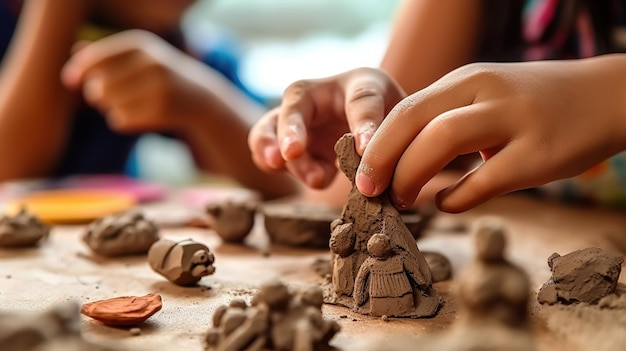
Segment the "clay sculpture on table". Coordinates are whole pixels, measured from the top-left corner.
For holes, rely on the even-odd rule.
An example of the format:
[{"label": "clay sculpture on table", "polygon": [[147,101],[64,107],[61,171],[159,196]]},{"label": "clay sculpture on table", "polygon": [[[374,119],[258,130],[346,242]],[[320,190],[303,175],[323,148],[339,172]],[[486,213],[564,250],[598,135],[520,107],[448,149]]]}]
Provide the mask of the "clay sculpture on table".
[{"label": "clay sculpture on table", "polygon": [[0,218],[0,247],[26,247],[36,245],[40,240],[45,239],[49,236],[50,228],[39,220],[34,214],[30,213],[23,207],[15,216],[3,215]]},{"label": "clay sculpture on table", "polygon": [[623,256],[615,256],[599,248],[587,248],[561,256],[555,253],[548,258],[548,264],[552,272],[552,277],[541,288],[537,296],[539,303],[554,304],[558,302],[567,304],[579,302],[596,303],[602,298],[615,292],[621,270],[621,266],[624,260]]},{"label": "clay sculpture on table", "polygon": [[81,307],[81,313],[101,322],[106,325],[117,326],[130,326],[137,325],[142,323],[162,308],[162,300],[160,295],[154,294],[150,294],[143,296],[126,296],[92,302],[85,304]]},{"label": "clay sculpture on table", "polygon": [[[426,317],[435,315],[441,303],[439,295],[432,285],[432,276],[426,260],[419,250],[414,237],[403,222],[399,213],[392,204],[386,191],[378,197],[367,197],[361,194],[354,184],[355,177],[360,158],[355,149],[353,136],[347,133],[335,144],[335,150],[338,156],[341,170],[353,184],[348,200],[342,211],[341,217],[331,224],[330,248],[333,253],[332,292],[331,296],[327,296],[327,302],[340,304],[354,309],[362,313],[381,316],[378,311],[386,310],[386,316],[405,317]],[[381,257],[371,256],[368,250],[368,242],[375,233],[387,236],[390,249]],[[369,279],[401,279],[408,287],[389,289],[379,282],[372,281],[363,283],[360,279],[360,286],[355,285],[358,274],[365,263],[364,272],[369,272]],[[376,306],[380,306],[388,301],[389,306],[372,308],[361,304],[365,290],[369,296],[376,296]],[[398,304],[396,300],[401,293],[403,297],[406,289],[410,289],[410,299],[406,296],[406,303]],[[399,267],[405,272],[405,277],[398,273]],[[377,266],[376,270],[372,271],[372,266]]]},{"label": "clay sculpture on table", "polygon": [[160,274],[173,283],[184,286],[192,285],[198,282],[202,277],[210,275],[215,272],[215,268],[213,264],[215,260],[214,256],[206,245],[196,242],[191,239],[176,242],[164,239],[161,239],[153,244],[148,253],[148,260],[151,267],[154,271]]},{"label": "clay sculpture on table", "polygon": [[104,217],[91,223],[87,228],[83,237],[83,241],[96,253],[108,257],[126,255],[143,254],[147,253],[149,249],[159,238],[159,230],[156,224],[151,220],[144,217],[142,213],[133,211],[123,213]]},{"label": "clay sculpture on table", "polygon": [[339,330],[339,326],[335,321],[323,319],[321,308],[323,301],[322,291],[318,286],[307,288],[300,291],[290,291],[288,287],[279,281],[272,281],[262,285],[259,290],[253,297],[250,307],[243,300],[235,299],[227,306],[221,306],[213,313],[213,325],[206,335],[205,341],[207,350],[226,351],[261,350],[302,351],[320,351],[333,349],[327,344],[330,340]]},{"label": "clay sculpture on table", "polygon": [[226,242],[242,242],[253,228],[257,207],[257,203],[253,201],[241,201],[227,200],[220,203],[210,204],[206,206],[206,211],[213,220],[213,228],[220,237]]}]

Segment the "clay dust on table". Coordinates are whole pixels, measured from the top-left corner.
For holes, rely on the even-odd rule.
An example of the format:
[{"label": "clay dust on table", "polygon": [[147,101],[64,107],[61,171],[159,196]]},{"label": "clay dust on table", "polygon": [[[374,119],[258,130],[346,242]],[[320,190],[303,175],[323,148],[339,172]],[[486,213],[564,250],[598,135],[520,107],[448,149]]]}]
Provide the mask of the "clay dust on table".
[{"label": "clay dust on table", "polygon": [[23,207],[15,216],[3,215],[0,218],[0,247],[25,247],[34,246],[39,242],[48,238],[50,229],[46,224],[42,223],[36,215],[29,212]]},{"label": "clay dust on table", "polygon": [[362,195],[355,186],[355,177],[360,158],[355,149],[353,136],[347,133],[335,144],[335,150],[338,156],[340,168],[352,183],[352,188],[340,218],[331,224],[330,248],[333,253],[332,292],[327,298],[327,302],[340,304],[351,308],[360,313],[378,316],[386,315],[396,317],[427,317],[435,315],[440,307],[441,299],[437,292],[432,286],[432,275],[427,263],[417,246],[415,239],[402,220],[400,214],[391,203],[387,192],[372,198]]},{"label": "clay dust on table", "polygon": [[144,217],[141,212],[133,211],[123,213],[104,217],[95,221],[88,225],[82,239],[89,248],[97,254],[108,257],[141,254],[146,254],[150,248],[159,238],[159,229],[155,222]]},{"label": "clay dust on table", "polygon": [[215,272],[214,262],[215,258],[207,246],[203,244],[190,239],[177,242],[165,239],[161,239],[152,245],[148,253],[148,261],[152,269],[173,283],[184,286],[192,285],[198,282],[202,277],[210,275]]}]

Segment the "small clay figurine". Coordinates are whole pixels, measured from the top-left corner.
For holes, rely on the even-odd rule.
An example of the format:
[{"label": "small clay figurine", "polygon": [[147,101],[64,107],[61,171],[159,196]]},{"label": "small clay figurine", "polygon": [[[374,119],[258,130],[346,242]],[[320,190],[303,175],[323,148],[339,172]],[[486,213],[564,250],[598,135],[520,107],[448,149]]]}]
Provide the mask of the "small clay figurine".
[{"label": "small clay figurine", "polygon": [[23,207],[15,216],[4,215],[0,217],[0,247],[22,247],[35,246],[40,240],[45,239],[49,236],[50,228],[39,220],[34,214],[30,213]]},{"label": "small clay figurine", "polygon": [[599,248],[587,248],[561,256],[555,253],[548,258],[548,265],[553,273],[551,279],[542,286],[537,296],[539,303],[554,304],[558,302],[567,304],[579,302],[596,303],[602,298],[615,292],[621,271],[621,266],[624,260],[624,256],[615,256]]},{"label": "small clay figurine", "polygon": [[161,239],[153,244],[148,253],[148,260],[152,269],[174,283],[183,286],[192,285],[196,283],[203,277],[213,274],[215,270],[213,264],[215,260],[214,256],[210,251],[208,247],[191,239],[176,242],[164,239]]},{"label": "small clay figurine", "polygon": [[108,257],[116,256],[140,254],[146,254],[150,248],[159,238],[159,230],[154,221],[145,218],[142,213],[133,211],[105,217],[91,223],[87,228],[83,236],[83,241],[96,253]]},{"label": "small clay figurine", "polygon": [[257,207],[257,203],[252,201],[238,202],[231,200],[227,200],[220,203],[206,205],[206,211],[213,220],[213,228],[220,237],[226,242],[242,242],[253,228]]},{"label": "small clay figurine", "polygon": [[355,308],[359,313],[380,316],[394,316],[398,317],[414,315],[415,306],[412,286],[423,286],[427,283],[415,261],[404,260],[401,256],[395,253],[391,245],[389,237],[384,234],[374,234],[369,240],[367,246],[370,256],[362,264],[356,277],[354,292]]},{"label": "small clay figurine", "polygon": [[[354,293],[358,290],[360,294],[364,293],[363,286],[354,286],[359,271],[370,255],[367,248],[370,238],[376,234],[383,234],[387,236],[394,253],[390,258],[384,259],[376,257],[368,261],[365,270],[371,274],[371,266],[377,266],[376,271],[386,275],[397,270],[399,261],[402,267],[410,267],[412,277],[409,281],[412,298],[411,306],[399,308],[404,312],[399,312],[397,316],[410,317],[424,317],[433,316],[437,311],[441,302],[439,295],[432,286],[432,277],[428,264],[418,248],[414,237],[403,221],[400,214],[391,202],[386,191],[378,197],[366,197],[360,193],[355,184],[355,177],[360,158],[355,149],[353,136],[347,133],[336,143],[335,148],[341,169],[351,182],[353,186],[340,218],[331,225],[330,249],[333,253],[332,296],[327,296],[327,302],[340,304],[364,313],[376,315],[379,309],[364,308],[355,301]],[[370,285],[366,290],[368,294],[381,298],[391,293],[379,284]]]},{"label": "small clay figurine", "polygon": [[432,277],[433,282],[439,282],[447,280],[451,278],[452,274],[452,265],[449,259],[441,253],[429,251],[421,251],[425,258],[431,271]]},{"label": "small clay figurine", "polygon": [[304,351],[330,350],[329,341],[339,331],[339,325],[334,321],[323,320],[321,309],[323,299],[322,292],[319,286],[309,288],[296,292],[290,291],[286,285],[277,281],[271,281],[262,285],[249,306],[242,300],[232,300],[229,306],[220,306],[213,315],[213,326],[207,333],[205,339],[206,349],[224,351],[265,350]]}]

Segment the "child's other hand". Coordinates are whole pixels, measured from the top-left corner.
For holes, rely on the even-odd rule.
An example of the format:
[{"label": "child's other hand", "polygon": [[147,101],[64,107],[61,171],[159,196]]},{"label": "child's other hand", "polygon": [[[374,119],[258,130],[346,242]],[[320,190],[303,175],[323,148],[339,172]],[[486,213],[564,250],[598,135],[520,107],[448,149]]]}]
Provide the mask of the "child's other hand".
[{"label": "child's other hand", "polygon": [[264,170],[275,170],[286,169],[311,188],[322,188],[328,186],[336,173],[334,145],[341,135],[350,131],[355,135],[357,153],[362,154],[365,147],[385,116],[395,104],[405,96],[404,92],[390,77],[380,70],[365,68],[360,68],[327,78],[314,80],[304,80],[293,83],[285,90],[281,106],[270,111],[253,127],[249,136],[249,144],[255,163]]},{"label": "child's other hand", "polygon": [[469,209],[495,196],[516,190],[540,185],[558,179],[576,175],[626,147],[626,114],[624,110],[626,98],[626,58],[613,55],[584,60],[502,64],[471,64],[455,70],[430,86],[406,98],[391,111],[371,140],[363,156],[357,177],[357,185],[362,193],[368,196],[378,195],[390,185],[392,199],[399,208],[410,206],[426,182],[458,155],[480,152],[484,162],[453,185],[437,194],[438,205],[443,211],[460,212]]},{"label": "child's other hand", "polygon": [[102,111],[111,127],[120,132],[165,131],[174,131],[183,127],[188,120],[186,116],[195,114],[194,109],[202,99],[198,93],[200,87],[185,75],[184,70],[187,62],[190,58],[154,34],[139,30],[128,30],[82,46],[65,65],[62,72],[62,80],[66,86],[73,88],[82,88],[83,94],[88,103]]}]

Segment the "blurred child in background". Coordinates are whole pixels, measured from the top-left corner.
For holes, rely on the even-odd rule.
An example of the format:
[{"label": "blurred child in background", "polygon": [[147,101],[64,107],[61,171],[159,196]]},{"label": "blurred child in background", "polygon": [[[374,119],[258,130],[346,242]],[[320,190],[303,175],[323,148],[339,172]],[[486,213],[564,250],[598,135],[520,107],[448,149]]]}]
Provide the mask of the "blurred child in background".
[{"label": "blurred child in background", "polygon": [[[200,55],[187,47],[180,28],[181,17],[194,0],[25,0],[0,0],[0,128],[0,180],[80,174],[123,173],[130,153],[141,132],[159,132],[174,136],[187,143],[199,167],[203,170],[227,174],[245,186],[254,189],[271,198],[293,193],[297,187],[287,176],[279,174],[269,175],[259,171],[253,164],[245,141],[250,126],[265,110],[247,93],[238,79],[231,59],[211,53]],[[195,56],[209,59],[202,62]]]}]

